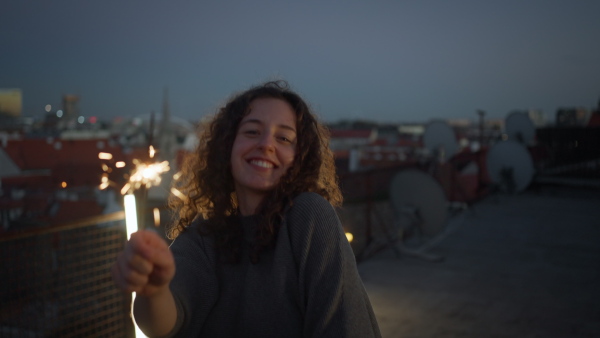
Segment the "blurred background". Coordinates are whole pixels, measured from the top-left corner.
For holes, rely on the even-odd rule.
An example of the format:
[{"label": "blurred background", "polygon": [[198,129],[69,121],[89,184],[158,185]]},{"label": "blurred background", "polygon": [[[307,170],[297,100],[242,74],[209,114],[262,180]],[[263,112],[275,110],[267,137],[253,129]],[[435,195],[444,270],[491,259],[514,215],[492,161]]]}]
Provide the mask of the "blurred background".
[{"label": "blurred background", "polygon": [[[593,1],[505,1],[501,2],[459,1],[309,3],[270,1],[204,3],[189,1],[66,1],[39,2],[7,0],[0,7],[0,337],[133,336],[129,307],[131,297],[114,289],[108,270],[127,237],[123,195],[136,195],[138,227],[154,228],[162,234],[171,217],[165,203],[170,193],[185,199],[171,185],[177,179],[182,160],[197,144],[196,132],[231,94],[267,80],[284,79],[306,99],[331,132],[331,143],[346,203],[338,211],[359,263],[399,242],[405,250],[416,236],[424,242],[443,234],[448,222],[491,196],[527,196],[548,186],[584,190],[596,199],[600,190],[600,26],[600,3]],[[135,173],[150,167],[154,170],[149,181],[135,181]],[[422,246],[408,248],[411,255]]]}]

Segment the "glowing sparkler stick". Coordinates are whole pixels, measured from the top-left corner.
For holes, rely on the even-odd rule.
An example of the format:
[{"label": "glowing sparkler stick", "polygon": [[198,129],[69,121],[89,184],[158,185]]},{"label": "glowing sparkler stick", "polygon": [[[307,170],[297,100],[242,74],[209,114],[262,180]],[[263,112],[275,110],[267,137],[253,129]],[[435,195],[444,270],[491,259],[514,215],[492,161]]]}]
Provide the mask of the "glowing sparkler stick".
[{"label": "glowing sparkler stick", "polygon": [[[132,194],[128,194],[124,196],[124,204],[126,220],[126,225],[127,239],[130,239],[132,233],[136,232],[138,230],[137,215],[137,208],[135,196]],[[139,328],[137,324],[134,319],[135,333],[135,337],[146,337],[143,333]],[[133,291],[132,296],[131,308],[133,311],[133,305],[137,294]]]},{"label": "glowing sparkler stick", "polygon": [[124,196],[124,205],[126,221],[126,227],[127,239],[130,239],[132,233],[136,232],[138,229],[137,217],[137,213],[136,200],[134,194],[128,194]]}]

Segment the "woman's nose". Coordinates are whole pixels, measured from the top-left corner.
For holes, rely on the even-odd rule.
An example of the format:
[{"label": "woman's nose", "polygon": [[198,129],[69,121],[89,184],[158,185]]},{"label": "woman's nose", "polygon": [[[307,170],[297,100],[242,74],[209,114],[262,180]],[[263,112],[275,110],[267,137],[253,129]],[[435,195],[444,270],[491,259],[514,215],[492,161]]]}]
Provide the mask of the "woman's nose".
[{"label": "woman's nose", "polygon": [[274,139],[271,135],[265,134],[261,137],[261,138],[259,142],[259,148],[264,150],[265,151],[273,151],[274,149]]}]

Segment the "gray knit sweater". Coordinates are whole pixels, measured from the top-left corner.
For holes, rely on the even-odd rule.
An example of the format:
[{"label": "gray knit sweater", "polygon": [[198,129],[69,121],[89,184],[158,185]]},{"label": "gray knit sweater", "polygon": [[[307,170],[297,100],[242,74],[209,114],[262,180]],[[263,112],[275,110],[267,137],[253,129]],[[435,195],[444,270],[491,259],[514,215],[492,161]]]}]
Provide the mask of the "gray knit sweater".
[{"label": "gray knit sweater", "polygon": [[349,337],[365,338],[381,336],[371,305],[358,273],[353,252],[345,236],[338,218],[332,206],[317,193],[303,193],[296,198],[286,214],[277,238],[275,248],[261,254],[258,264],[251,264],[248,254],[252,231],[257,221],[253,216],[240,218],[245,235],[241,264],[225,264],[218,261],[211,238],[199,235],[196,223],[179,235],[171,246],[176,261],[176,274],[170,285],[177,307],[177,324],[169,336],[186,337]]}]

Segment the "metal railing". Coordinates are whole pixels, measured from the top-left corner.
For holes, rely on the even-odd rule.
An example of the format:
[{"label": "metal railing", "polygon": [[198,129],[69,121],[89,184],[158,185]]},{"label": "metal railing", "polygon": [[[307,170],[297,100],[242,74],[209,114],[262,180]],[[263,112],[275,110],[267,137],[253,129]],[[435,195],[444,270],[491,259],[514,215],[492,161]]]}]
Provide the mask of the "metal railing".
[{"label": "metal railing", "polygon": [[0,337],[133,337],[133,324],[130,314],[131,294],[121,292],[115,287],[110,274],[110,268],[126,241],[123,211],[49,228],[33,228],[23,231],[0,234]]}]

